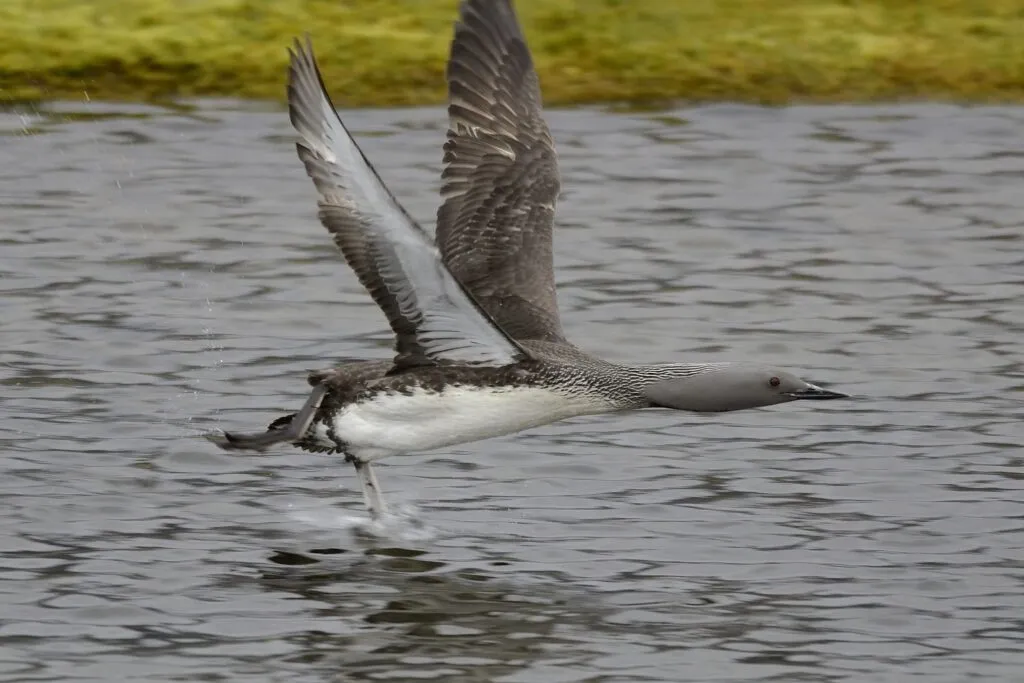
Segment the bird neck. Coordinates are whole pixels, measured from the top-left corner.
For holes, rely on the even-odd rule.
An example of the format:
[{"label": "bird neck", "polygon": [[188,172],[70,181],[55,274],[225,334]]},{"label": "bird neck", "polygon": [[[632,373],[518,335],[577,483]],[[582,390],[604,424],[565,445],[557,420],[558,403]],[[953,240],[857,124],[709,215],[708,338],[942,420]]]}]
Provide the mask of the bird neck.
[{"label": "bird neck", "polygon": [[657,364],[633,364],[620,366],[621,371],[633,384],[642,386],[658,381],[689,377],[724,368],[729,363],[659,363]]}]

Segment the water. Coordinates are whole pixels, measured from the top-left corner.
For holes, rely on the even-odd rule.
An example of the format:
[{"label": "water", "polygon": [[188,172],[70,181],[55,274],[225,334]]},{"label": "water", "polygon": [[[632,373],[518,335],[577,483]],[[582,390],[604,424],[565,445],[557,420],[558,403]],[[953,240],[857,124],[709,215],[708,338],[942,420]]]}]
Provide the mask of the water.
[{"label": "water", "polygon": [[[0,681],[423,681],[528,683],[696,681],[1017,681],[1024,666],[1024,522],[1021,340],[1024,336],[1024,109],[938,106],[756,108],[720,105],[648,116],[586,110],[551,112],[564,178],[555,256],[565,329],[588,350],[623,361],[770,358],[859,399],[702,417],[660,411],[571,421],[522,434],[382,463],[381,485],[405,515],[368,534],[356,478],[341,462],[284,448],[262,457],[231,456],[198,437],[207,430],[256,428],[305,400],[304,374],[342,357],[387,355],[383,318],[341,262],[316,219],[312,189],[295,155],[285,114],[276,108],[215,101],[164,109],[80,103],[0,114],[2,345],[0,498]],[[345,116],[383,175],[414,216],[430,225],[436,205],[443,118],[440,109],[354,112]]]}]

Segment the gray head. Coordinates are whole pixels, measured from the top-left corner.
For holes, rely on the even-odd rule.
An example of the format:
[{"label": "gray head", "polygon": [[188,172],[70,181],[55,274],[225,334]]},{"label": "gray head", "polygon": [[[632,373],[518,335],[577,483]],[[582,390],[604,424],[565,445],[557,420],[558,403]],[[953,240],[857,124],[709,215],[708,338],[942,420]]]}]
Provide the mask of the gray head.
[{"label": "gray head", "polygon": [[788,372],[769,367],[740,364],[722,364],[710,366],[699,372],[654,382],[644,388],[645,395],[654,407],[662,407],[697,412],[723,412],[767,406],[802,399],[825,400],[849,397],[844,394],[826,390],[802,380]]}]

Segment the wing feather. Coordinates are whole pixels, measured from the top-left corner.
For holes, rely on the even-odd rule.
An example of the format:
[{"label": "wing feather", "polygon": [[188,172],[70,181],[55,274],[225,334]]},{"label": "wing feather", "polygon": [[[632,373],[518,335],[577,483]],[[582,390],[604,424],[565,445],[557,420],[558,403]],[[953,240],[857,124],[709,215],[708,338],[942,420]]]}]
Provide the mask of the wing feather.
[{"label": "wing feather", "polygon": [[509,0],[468,0],[462,3],[447,70],[449,94],[449,128],[444,149],[442,184],[443,203],[437,213],[436,241],[446,265],[479,303],[513,339],[563,341],[553,273],[552,228],[555,205],[560,186],[555,148],[542,112],[540,88],[529,51]]},{"label": "wing feather", "polygon": [[296,149],[318,193],[319,217],[361,282],[385,314],[396,336],[397,366],[448,362],[498,366],[513,363],[528,355],[481,308],[443,263],[438,248],[393,197],[340,120],[323,84],[308,38],[304,44],[296,41],[291,51],[288,93],[290,118],[300,138]]}]

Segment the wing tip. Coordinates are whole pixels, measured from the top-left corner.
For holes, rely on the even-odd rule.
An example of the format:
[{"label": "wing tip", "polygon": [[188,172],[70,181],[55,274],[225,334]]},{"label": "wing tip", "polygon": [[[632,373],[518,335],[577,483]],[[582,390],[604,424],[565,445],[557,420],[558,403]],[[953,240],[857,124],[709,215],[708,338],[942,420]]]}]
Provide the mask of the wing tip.
[{"label": "wing tip", "polygon": [[309,32],[295,38],[288,49],[289,57],[287,92],[289,119],[299,137],[295,145],[299,157],[306,166],[308,174],[316,180],[319,173],[315,172],[318,161],[332,162],[331,141],[337,134],[331,130],[337,125],[348,137],[348,132],[340,118],[324,82],[315,54]]},{"label": "wing tip", "polygon": [[288,78],[286,90],[291,123],[298,129],[309,111],[315,108],[317,100],[336,112],[336,108],[329,94],[317,61],[310,34],[306,32],[300,37],[295,37],[291,46],[287,48],[289,59]]},{"label": "wing tip", "polygon": [[502,41],[517,38],[523,41],[523,34],[520,22],[511,0],[463,0],[459,8],[459,17],[455,23],[456,35],[461,31],[476,34],[483,32],[492,33]]}]

